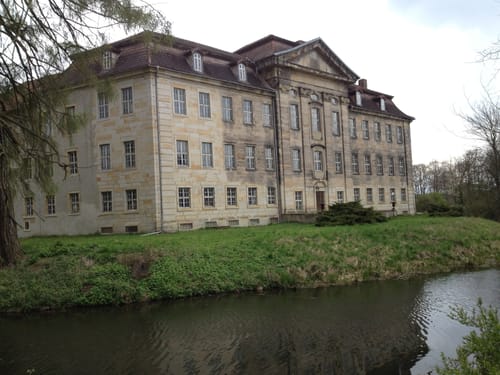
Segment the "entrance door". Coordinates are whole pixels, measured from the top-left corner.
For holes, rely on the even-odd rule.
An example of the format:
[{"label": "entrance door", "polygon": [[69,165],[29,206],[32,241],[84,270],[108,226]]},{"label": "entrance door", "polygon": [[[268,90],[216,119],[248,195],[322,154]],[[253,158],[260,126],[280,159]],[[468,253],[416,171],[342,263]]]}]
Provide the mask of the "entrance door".
[{"label": "entrance door", "polygon": [[317,211],[321,211],[325,210],[325,192],[323,191],[316,191],[316,201]]}]

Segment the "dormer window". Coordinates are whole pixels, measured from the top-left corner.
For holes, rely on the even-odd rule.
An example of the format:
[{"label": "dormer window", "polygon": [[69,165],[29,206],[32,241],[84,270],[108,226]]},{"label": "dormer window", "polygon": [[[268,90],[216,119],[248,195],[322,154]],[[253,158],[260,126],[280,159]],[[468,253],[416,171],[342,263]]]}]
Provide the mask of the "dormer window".
[{"label": "dormer window", "polygon": [[111,69],[112,65],[112,52],[110,51],[105,51],[102,56],[102,67],[104,70],[108,70]]},{"label": "dormer window", "polygon": [[193,59],[193,68],[195,71],[200,73],[203,72],[203,65],[202,56],[199,52],[195,52],[192,57]]},{"label": "dormer window", "polygon": [[386,111],[385,99],[384,98],[380,98],[380,107],[381,111]]},{"label": "dormer window", "polygon": [[356,105],[358,106],[362,106],[362,101],[361,92],[357,91],[356,92]]},{"label": "dormer window", "polygon": [[238,76],[240,81],[247,81],[246,68],[245,64],[241,63],[239,63],[238,66]]}]

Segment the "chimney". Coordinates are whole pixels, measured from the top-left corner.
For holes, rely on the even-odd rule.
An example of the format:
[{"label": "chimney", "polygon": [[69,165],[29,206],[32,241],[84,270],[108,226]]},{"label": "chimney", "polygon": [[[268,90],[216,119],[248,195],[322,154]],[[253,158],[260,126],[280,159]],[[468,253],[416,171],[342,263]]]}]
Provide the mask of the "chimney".
[{"label": "chimney", "polygon": [[365,79],[359,79],[358,84],[362,89],[367,89],[367,80]]}]

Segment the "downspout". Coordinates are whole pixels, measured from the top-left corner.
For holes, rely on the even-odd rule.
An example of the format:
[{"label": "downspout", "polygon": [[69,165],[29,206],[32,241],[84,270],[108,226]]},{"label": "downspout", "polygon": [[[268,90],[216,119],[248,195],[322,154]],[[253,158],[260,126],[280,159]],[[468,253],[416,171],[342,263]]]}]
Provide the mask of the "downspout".
[{"label": "downspout", "polygon": [[[410,191],[414,192],[413,193],[413,200],[415,200],[415,198],[414,185],[410,190],[409,177],[411,172],[413,175],[413,169],[410,170],[408,167],[408,154],[407,145],[408,145],[405,128],[404,120],[403,119],[402,130],[403,128],[404,160],[404,164],[406,169],[405,171],[406,179],[407,199],[407,203],[408,213],[412,212],[411,211],[411,204]],[[408,135],[410,131],[410,121],[408,124]],[[415,213],[416,211],[416,204],[415,206]],[[413,178],[412,180],[412,185],[413,183]],[[411,141],[409,144],[410,144],[411,147]]]},{"label": "downspout", "polygon": [[[342,160],[343,166],[342,170],[344,179],[344,200],[348,199],[347,198],[347,174],[345,152],[345,131],[344,127],[343,114],[342,97],[340,97],[340,120],[339,118],[340,124],[341,133],[342,145]],[[336,196],[334,195],[334,199],[336,200]],[[349,124],[349,120],[348,118],[348,122]]]},{"label": "downspout", "polygon": [[306,213],[308,212],[307,191],[306,171],[305,166],[305,155],[304,132],[303,110],[302,101],[302,96],[303,88],[299,86],[298,90],[299,98],[299,127],[301,134],[301,157],[303,180],[303,185],[304,191],[303,197],[305,212]]},{"label": "downspout", "polygon": [[281,222],[282,216],[282,206],[283,208],[281,189],[282,189],[281,172],[281,160],[280,155],[281,149],[279,139],[279,134],[281,123],[281,108],[278,108],[278,103],[279,81],[278,86],[274,93],[273,103],[274,109],[274,129],[275,155],[276,163],[275,161],[276,171],[277,190],[278,196],[278,221]]},{"label": "downspout", "polygon": [[157,64],[155,72],[155,89],[156,111],[156,126],[157,136],[158,158],[158,166],[159,186],[160,194],[159,198],[160,202],[160,226],[156,229],[160,232],[164,231],[163,230],[164,219],[163,200],[163,195],[162,174],[161,153],[160,130],[160,119],[159,104],[159,100],[158,79],[159,67]]}]

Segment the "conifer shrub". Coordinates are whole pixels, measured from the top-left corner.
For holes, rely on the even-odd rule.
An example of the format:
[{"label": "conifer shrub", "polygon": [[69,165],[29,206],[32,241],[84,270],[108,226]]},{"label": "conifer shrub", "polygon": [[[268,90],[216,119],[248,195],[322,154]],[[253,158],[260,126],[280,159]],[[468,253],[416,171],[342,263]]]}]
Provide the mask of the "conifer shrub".
[{"label": "conifer shrub", "polygon": [[354,201],[356,202],[336,203],[329,205],[327,212],[326,210],[318,214],[316,218],[316,226],[341,225],[348,225],[372,223],[384,222],[387,221],[387,217],[380,212],[376,211],[371,207],[363,207],[359,201]]}]

